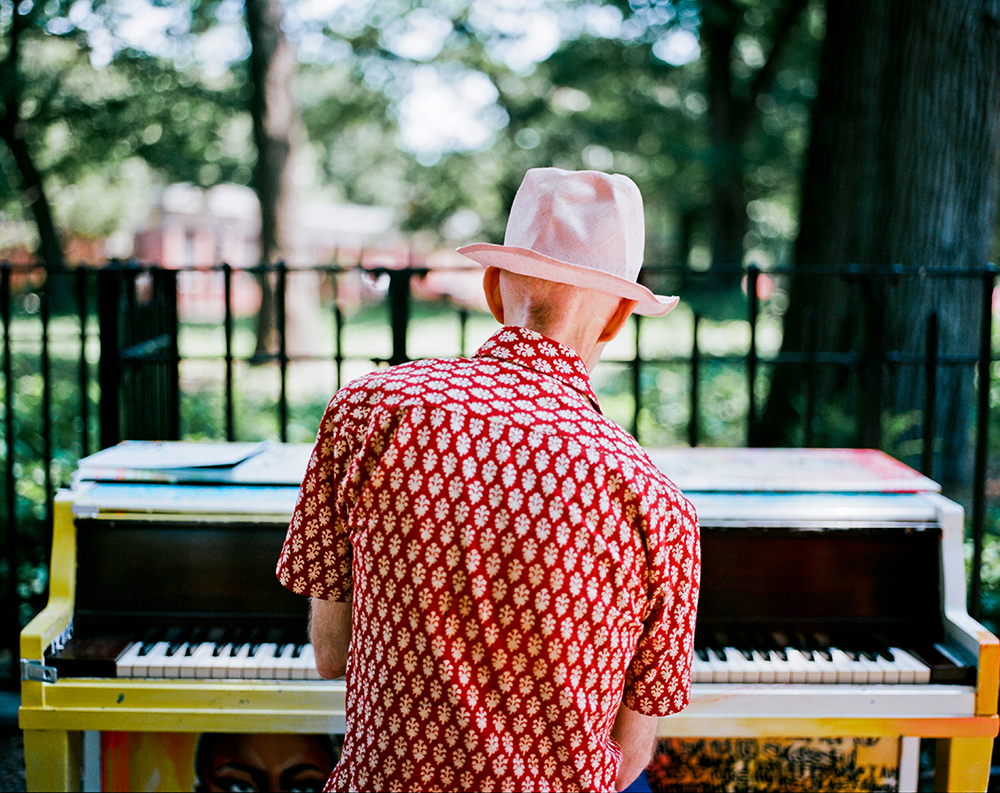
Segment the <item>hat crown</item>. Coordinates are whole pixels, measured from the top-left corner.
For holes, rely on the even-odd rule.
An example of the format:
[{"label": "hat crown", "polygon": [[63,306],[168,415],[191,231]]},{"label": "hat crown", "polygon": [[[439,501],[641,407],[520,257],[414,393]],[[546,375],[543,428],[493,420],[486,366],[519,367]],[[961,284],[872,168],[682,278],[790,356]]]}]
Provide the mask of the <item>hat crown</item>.
[{"label": "hat crown", "polygon": [[644,240],[644,219],[641,195],[635,184],[625,176],[591,171],[572,172],[554,168],[536,168],[527,172],[512,204],[503,245],[528,249],[560,261],[586,267],[635,282],[643,262]]}]

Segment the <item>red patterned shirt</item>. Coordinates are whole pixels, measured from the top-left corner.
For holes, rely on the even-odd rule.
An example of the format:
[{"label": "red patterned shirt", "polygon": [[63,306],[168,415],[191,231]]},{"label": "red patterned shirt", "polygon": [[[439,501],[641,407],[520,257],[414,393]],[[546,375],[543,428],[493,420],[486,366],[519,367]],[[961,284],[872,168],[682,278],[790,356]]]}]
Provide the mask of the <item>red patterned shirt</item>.
[{"label": "red patterned shirt", "polygon": [[338,392],[325,413],[278,565],[280,583],[305,596],[353,602],[347,681],[347,731],[341,759],[328,783],[327,790],[613,790],[621,752],[609,735],[620,702],[646,715],[664,715],[684,709],[688,701],[700,562],[697,520],[691,505],[628,434],[600,413],[584,362],[573,351],[532,331],[505,326],[471,358],[412,362],[359,378]]}]

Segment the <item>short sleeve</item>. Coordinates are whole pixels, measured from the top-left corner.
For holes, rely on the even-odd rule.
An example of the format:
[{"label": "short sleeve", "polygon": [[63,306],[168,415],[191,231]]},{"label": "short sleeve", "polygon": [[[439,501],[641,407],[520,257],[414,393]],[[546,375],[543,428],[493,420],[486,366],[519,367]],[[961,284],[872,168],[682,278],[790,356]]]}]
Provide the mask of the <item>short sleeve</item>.
[{"label": "short sleeve", "polygon": [[647,515],[647,585],[650,607],[633,659],[626,673],[623,702],[626,706],[644,715],[661,716],[675,713],[686,707],[690,699],[691,667],[693,657],[695,623],[700,585],[700,538],[696,511],[672,484],[667,483]]},{"label": "short sleeve", "polygon": [[345,601],[350,598],[352,586],[352,556],[348,515],[357,490],[358,474],[354,460],[357,443],[357,428],[362,422],[366,409],[363,387],[353,384],[338,392],[326,409],[295,505],[276,571],[279,583],[297,594],[328,600]]}]

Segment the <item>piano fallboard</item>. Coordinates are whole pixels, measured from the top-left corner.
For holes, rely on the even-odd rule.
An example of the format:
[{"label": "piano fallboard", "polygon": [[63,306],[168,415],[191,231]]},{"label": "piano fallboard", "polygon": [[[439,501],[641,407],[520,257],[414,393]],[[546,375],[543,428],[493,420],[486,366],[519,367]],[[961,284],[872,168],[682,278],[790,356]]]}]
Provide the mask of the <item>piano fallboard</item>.
[{"label": "piano fallboard", "polygon": [[[942,527],[910,520],[898,525],[829,525],[823,528],[788,525],[737,526],[709,520],[702,524],[703,575],[696,635],[694,683],[927,684],[976,683],[976,657],[946,635],[940,602]],[[79,564],[72,638],[47,653],[46,662],[61,676],[101,677],[306,679],[318,677],[307,661],[306,600],[283,589],[272,572],[284,536],[285,522],[212,520],[178,516],[149,521],[113,516],[77,518],[74,524]]]}]

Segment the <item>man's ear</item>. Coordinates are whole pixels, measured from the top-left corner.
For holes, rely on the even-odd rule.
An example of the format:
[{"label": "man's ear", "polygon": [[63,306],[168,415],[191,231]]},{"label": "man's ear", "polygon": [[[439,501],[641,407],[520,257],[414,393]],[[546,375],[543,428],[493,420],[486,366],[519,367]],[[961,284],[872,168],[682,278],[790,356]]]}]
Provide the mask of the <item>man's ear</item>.
[{"label": "man's ear", "polygon": [[609,319],[598,340],[600,342],[609,342],[616,337],[637,305],[637,301],[622,298],[619,303],[615,311]]},{"label": "man's ear", "polygon": [[484,274],[483,281],[483,285],[487,304],[494,318],[502,325],[504,324],[504,315],[503,304],[500,286],[500,270],[495,267],[487,267]]}]

